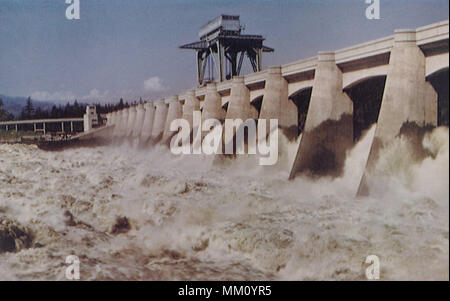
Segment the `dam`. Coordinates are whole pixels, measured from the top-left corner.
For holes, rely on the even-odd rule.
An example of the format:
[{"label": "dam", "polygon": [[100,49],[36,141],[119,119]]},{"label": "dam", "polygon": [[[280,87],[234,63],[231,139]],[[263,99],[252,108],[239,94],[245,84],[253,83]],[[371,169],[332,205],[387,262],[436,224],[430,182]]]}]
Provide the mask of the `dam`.
[{"label": "dam", "polygon": [[[434,127],[448,124],[449,31],[449,22],[447,20],[414,29],[396,29],[393,35],[335,51],[319,51],[317,56],[279,66],[270,67],[265,70],[260,69],[262,44],[258,56],[251,57],[259,63],[254,67],[257,72],[242,76],[234,72],[231,77],[224,76],[220,66],[220,82],[206,81],[203,73],[198,70],[198,88],[107,114],[107,122],[104,130],[98,129],[91,135],[114,140],[139,139],[141,145],[163,144],[168,145],[174,133],[170,133],[170,124],[174,119],[185,118],[191,125],[193,112],[200,110],[203,119],[214,118],[223,121],[228,118],[278,120],[278,127],[290,140],[302,135],[295,160],[290,171],[290,180],[299,175],[314,177],[328,176],[337,177],[342,173],[346,153],[369,127],[376,122],[376,129],[367,163],[366,172],[375,164],[378,152],[407,126],[412,125],[418,128]],[[366,184],[367,172],[361,180],[359,194],[366,195],[370,193]],[[83,134],[89,136],[90,130]]]},{"label": "dam", "polygon": [[[16,3],[0,9],[8,34],[2,44],[1,94],[0,127],[0,280],[117,281],[321,281],[440,281],[449,279],[449,205],[448,0],[382,3],[381,21],[364,19],[364,1],[352,4],[341,1],[239,1],[227,6],[225,12],[239,12],[242,17],[222,15],[196,30],[225,6],[216,1],[181,4],[141,1],[125,6],[121,1],[80,1],[84,3],[81,21],[68,21],[50,5]],[[22,26],[34,21],[38,26]],[[42,39],[42,32],[52,33]]]}]

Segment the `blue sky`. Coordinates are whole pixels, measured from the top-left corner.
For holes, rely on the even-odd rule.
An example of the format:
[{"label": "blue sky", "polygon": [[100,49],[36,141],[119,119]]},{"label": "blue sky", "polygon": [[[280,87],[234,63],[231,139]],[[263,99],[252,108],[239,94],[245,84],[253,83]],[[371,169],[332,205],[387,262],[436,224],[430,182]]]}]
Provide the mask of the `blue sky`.
[{"label": "blue sky", "polygon": [[65,18],[66,0],[0,0],[0,94],[15,96],[31,96],[36,99],[71,101],[75,98],[86,101],[116,102],[120,96],[132,101],[141,97],[147,99],[179,93],[196,85],[194,51],[177,49],[180,45],[196,41],[199,28],[206,22],[220,14],[238,14],[248,34],[262,34],[266,39],[265,44],[276,49],[273,54],[265,54],[263,61],[264,68],[310,57],[322,50],[335,50],[377,38],[393,34],[394,29],[413,28],[448,19],[449,0],[381,0],[381,20],[369,20],[365,18],[366,0],[81,0],[81,19],[69,21]]}]

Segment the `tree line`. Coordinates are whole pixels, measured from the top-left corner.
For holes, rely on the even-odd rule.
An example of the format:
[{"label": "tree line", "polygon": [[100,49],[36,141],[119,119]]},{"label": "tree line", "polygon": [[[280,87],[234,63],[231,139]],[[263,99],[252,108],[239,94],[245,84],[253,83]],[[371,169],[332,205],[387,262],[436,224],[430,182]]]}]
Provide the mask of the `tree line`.
[{"label": "tree line", "polygon": [[[28,97],[24,106],[22,109],[20,114],[17,118],[12,114],[3,109],[3,100],[0,98],[0,121],[21,120],[44,119],[71,118],[82,118],[86,110],[87,103],[79,103],[76,99],[72,104],[68,102],[66,105],[55,105],[49,110],[43,109],[39,106],[34,104],[30,96]],[[104,114],[130,107],[129,103],[120,98],[119,102],[115,104],[105,104],[95,103],[96,109],[98,114]],[[132,104],[143,103],[142,98],[140,100],[132,103]]]}]

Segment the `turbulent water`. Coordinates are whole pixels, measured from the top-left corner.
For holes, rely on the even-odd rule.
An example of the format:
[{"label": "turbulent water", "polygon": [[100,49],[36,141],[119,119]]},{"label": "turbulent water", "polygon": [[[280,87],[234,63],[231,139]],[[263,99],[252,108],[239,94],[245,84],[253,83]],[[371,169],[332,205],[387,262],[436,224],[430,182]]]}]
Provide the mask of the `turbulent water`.
[{"label": "turbulent water", "polygon": [[[449,279],[449,134],[447,128],[438,128],[424,137],[423,144],[430,154],[423,160],[410,162],[408,141],[399,138],[381,153],[380,165],[386,172],[383,180],[371,179],[375,189],[370,197],[354,198],[364,170],[374,132],[372,127],[348,154],[344,175],[336,179],[324,178],[317,180],[303,178],[287,181],[298,143],[289,143],[282,137],[280,163],[274,167],[258,166],[256,157],[243,156],[233,160],[219,160],[211,156],[173,156],[164,146],[142,151],[129,142],[118,145],[71,149],[60,152],[46,152],[29,145],[0,145],[0,218],[7,218],[26,228],[32,239],[32,246],[19,248],[14,252],[0,252],[0,280],[66,280],[66,257],[73,254],[80,258],[80,280],[365,280],[366,257],[373,254],[380,258],[380,280]],[[117,217],[127,217],[130,230],[117,227]]]}]

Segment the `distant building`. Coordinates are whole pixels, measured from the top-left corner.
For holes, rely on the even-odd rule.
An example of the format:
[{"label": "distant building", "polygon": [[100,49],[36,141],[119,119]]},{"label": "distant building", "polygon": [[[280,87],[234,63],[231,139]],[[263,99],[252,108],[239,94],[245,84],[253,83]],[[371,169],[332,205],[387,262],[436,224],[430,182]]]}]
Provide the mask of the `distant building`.
[{"label": "distant building", "polygon": [[84,119],[84,131],[87,132],[91,130],[98,125],[98,116],[96,110],[96,106],[92,105],[88,105],[86,108],[86,112],[83,117]]}]

